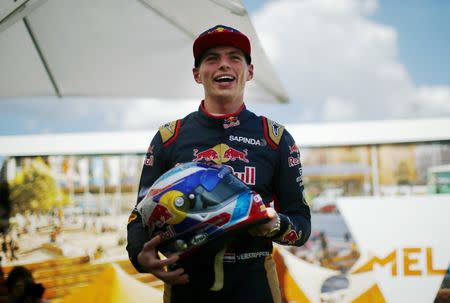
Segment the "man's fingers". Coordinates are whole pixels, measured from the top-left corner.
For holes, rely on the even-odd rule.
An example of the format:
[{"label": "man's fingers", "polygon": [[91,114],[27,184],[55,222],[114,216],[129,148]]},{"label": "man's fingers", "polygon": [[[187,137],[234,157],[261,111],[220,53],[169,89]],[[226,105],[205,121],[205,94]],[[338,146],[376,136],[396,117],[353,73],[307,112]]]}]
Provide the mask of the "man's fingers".
[{"label": "man's fingers", "polygon": [[276,217],[277,213],[274,208],[270,207],[267,207],[266,210],[268,214],[268,216],[270,219],[274,219],[272,218]]},{"label": "man's fingers", "polygon": [[155,254],[151,252],[144,252],[141,256],[140,261],[142,265],[143,265],[149,270],[153,273],[154,272],[163,270],[165,267],[173,264],[177,262],[179,258],[178,256],[172,256],[169,258],[160,260],[162,259],[157,258]]},{"label": "man's fingers", "polygon": [[177,270],[171,271],[165,272],[167,271],[159,271],[154,273],[155,276],[167,283],[172,284],[185,284],[189,282],[189,278],[187,274],[184,273],[184,269],[182,268],[178,268]]},{"label": "man's fingers", "polygon": [[142,250],[145,251],[149,251],[153,250],[159,245],[161,241],[161,237],[159,235],[152,238],[152,239],[145,243]]},{"label": "man's fingers", "polygon": [[179,258],[178,256],[172,256],[170,257],[162,260],[158,259],[154,259],[150,260],[150,262],[149,267],[153,269],[161,269],[165,267],[173,264],[177,262]]},{"label": "man's fingers", "polygon": [[163,266],[167,266],[171,265],[175,263],[179,260],[179,256],[175,255],[172,256],[163,260],[161,260],[161,261],[163,265]]}]

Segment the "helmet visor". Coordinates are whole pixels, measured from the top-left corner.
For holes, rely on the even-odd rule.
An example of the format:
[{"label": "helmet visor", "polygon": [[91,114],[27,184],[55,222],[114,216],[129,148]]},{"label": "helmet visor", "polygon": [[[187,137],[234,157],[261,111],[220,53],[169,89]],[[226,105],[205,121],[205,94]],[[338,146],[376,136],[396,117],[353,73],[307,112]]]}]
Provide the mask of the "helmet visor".
[{"label": "helmet visor", "polygon": [[[227,173],[217,182],[208,178],[193,190],[193,195],[189,195],[190,201],[190,207],[189,212],[193,213],[198,212],[214,210],[216,208],[222,207],[232,201],[232,197],[236,196],[242,192],[248,190],[248,187],[241,181],[230,173]],[[216,183],[214,188],[210,186],[212,182]]]}]

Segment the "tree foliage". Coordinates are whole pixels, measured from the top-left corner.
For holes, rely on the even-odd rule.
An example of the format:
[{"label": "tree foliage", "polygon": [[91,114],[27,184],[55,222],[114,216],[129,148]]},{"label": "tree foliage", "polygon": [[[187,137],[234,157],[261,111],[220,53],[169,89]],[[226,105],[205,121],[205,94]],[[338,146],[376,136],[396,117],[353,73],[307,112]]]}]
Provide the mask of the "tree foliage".
[{"label": "tree foliage", "polygon": [[62,190],[57,183],[50,169],[40,157],[35,159],[31,160],[30,164],[25,166],[22,171],[17,174],[10,184],[10,197],[13,214],[26,212],[30,211],[35,212],[44,211],[48,211],[56,207],[60,207],[69,204],[71,202],[68,196]]}]

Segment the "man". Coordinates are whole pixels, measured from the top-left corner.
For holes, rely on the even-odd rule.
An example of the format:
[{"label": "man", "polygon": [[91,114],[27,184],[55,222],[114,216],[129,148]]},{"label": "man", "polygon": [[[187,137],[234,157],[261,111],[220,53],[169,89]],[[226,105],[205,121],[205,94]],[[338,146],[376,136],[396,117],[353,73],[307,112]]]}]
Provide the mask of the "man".
[{"label": "man", "polygon": [[223,259],[223,279],[218,280],[217,272],[214,268],[214,257],[200,255],[181,263],[177,269],[166,270],[179,259],[175,256],[162,260],[158,259],[157,247],[161,240],[156,228],[150,236],[143,226],[139,215],[135,209],[129,219],[127,249],[132,262],[139,271],[152,273],[165,282],[164,302],[282,302],[274,262],[271,256],[273,241],[283,244],[301,246],[310,236],[310,210],[304,198],[301,172],[300,155],[293,139],[283,126],[263,117],[258,116],[247,110],[244,104],[244,93],[246,82],[252,80],[254,68],[251,62],[251,48],[249,39],[236,29],[218,25],[201,34],[194,42],[193,49],[195,62],[193,70],[194,80],[204,87],[204,98],[198,110],[181,119],[163,125],[153,139],[148,150],[144,164],[138,194],[138,202],[144,197],[155,180],[166,171],[180,163],[195,161],[213,162],[230,166],[236,176],[260,194],[268,208],[270,221],[256,227],[229,243]]}]

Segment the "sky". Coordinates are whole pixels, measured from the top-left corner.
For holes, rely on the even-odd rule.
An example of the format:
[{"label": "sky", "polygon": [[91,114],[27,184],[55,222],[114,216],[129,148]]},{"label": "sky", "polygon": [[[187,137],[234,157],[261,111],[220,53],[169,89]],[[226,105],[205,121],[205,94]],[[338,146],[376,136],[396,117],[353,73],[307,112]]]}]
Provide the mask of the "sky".
[{"label": "sky", "polygon": [[[266,115],[283,124],[395,119],[407,119],[441,117],[450,117],[450,23],[450,1],[438,0],[338,0],[243,0],[264,49],[290,98],[289,105],[271,104],[252,104],[248,107],[257,113]],[[198,102],[178,103],[175,110],[163,106],[166,102],[161,100],[77,99],[72,102],[63,102],[55,98],[0,99],[0,135],[108,131],[125,131],[153,129],[168,121],[182,117],[197,108]],[[147,114],[156,108],[165,108],[151,116]]]}]

